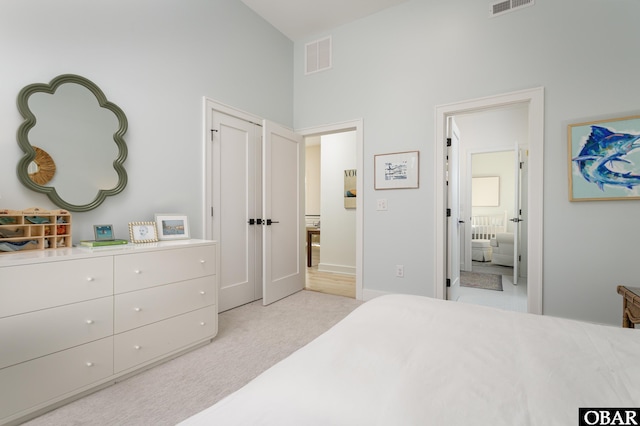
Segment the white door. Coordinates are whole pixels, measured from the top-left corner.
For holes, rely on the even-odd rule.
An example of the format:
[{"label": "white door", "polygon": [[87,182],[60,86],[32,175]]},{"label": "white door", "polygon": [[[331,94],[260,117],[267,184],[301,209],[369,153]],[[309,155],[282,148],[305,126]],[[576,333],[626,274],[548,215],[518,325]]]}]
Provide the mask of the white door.
[{"label": "white door", "polygon": [[513,226],[514,248],[513,271],[513,283],[518,284],[520,249],[520,236],[521,210],[520,194],[521,176],[521,153],[517,141],[515,145],[514,157],[515,161],[514,168],[515,168],[514,173],[515,178],[514,181],[514,217],[510,220],[514,222]]},{"label": "white door", "polygon": [[459,196],[459,153],[460,137],[458,128],[453,117],[449,117],[447,145],[447,226],[447,279],[448,284],[447,299],[452,300],[457,300],[459,296],[460,282],[460,237],[459,228],[464,222],[460,219]]},{"label": "white door", "polygon": [[263,217],[263,304],[266,305],[303,289],[305,285],[304,253],[305,247],[304,194],[304,145],[302,136],[274,123],[264,120],[263,125]]},{"label": "white door", "polygon": [[261,217],[261,127],[248,121],[213,110],[209,110],[211,125],[210,129],[212,145],[209,182],[212,198],[211,222],[213,239],[219,242],[218,248],[220,252],[219,289],[219,312],[260,299],[262,295],[262,227],[255,224],[255,220]]}]

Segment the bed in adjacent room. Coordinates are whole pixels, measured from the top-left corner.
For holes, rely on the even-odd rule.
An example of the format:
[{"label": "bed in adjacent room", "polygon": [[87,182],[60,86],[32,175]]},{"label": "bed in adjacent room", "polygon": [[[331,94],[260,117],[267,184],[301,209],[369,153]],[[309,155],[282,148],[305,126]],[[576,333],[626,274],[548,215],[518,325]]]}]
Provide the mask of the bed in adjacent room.
[{"label": "bed in adjacent room", "polygon": [[633,330],[544,316],[506,311],[487,307],[407,295],[385,295],[363,304],[330,330],[263,373],[244,387],[207,409],[184,421],[182,425],[467,425],[557,425],[578,424],[578,407],[637,407],[640,400],[640,333]]},{"label": "bed in adjacent room", "polygon": [[471,219],[471,234],[472,260],[482,262],[491,262],[493,257],[493,251],[492,242],[498,233],[506,233],[507,229],[507,213],[505,210],[503,214],[493,215],[473,215]]}]

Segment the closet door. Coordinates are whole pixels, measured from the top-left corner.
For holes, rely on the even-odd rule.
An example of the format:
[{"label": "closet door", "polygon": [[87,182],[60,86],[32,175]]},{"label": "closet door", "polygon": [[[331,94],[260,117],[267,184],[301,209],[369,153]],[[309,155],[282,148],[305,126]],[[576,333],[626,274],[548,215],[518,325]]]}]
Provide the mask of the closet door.
[{"label": "closet door", "polygon": [[261,127],[251,122],[210,109],[212,157],[209,175],[212,201],[211,222],[213,239],[219,241],[220,259],[219,284],[219,312],[224,311],[262,298],[262,226],[255,223],[261,212]]},{"label": "closet door", "polygon": [[274,123],[264,120],[263,125],[263,220],[267,222],[263,224],[263,269],[263,304],[267,305],[300,290],[305,287],[304,244],[305,234],[304,211],[304,145],[302,136]]}]

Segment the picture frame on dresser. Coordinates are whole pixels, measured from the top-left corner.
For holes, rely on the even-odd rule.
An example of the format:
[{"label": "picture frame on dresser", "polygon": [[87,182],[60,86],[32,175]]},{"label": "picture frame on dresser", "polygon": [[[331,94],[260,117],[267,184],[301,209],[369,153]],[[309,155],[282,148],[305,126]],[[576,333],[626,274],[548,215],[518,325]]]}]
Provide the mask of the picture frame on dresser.
[{"label": "picture frame on dresser", "polygon": [[158,236],[155,222],[130,222],[129,227],[130,239],[132,243],[149,243],[158,241]]},{"label": "picture frame on dresser", "polygon": [[114,239],[113,225],[94,225],[94,233],[95,241],[113,241]]},{"label": "picture frame on dresser", "polygon": [[188,218],[185,214],[155,214],[155,221],[159,240],[167,240],[188,239],[190,238]]}]

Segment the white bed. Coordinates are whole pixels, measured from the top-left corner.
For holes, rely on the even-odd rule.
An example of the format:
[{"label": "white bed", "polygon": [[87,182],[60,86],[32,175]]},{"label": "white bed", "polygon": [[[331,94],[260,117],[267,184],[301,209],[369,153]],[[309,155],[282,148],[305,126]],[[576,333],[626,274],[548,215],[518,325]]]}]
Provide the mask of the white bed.
[{"label": "white bed", "polygon": [[492,249],[491,240],[496,238],[496,234],[501,233],[506,233],[507,229],[507,213],[505,210],[503,214],[495,215],[474,215],[471,219],[471,235],[472,261],[488,262],[492,261]]},{"label": "white bed", "polygon": [[333,328],[259,376],[247,385],[209,408],[184,421],[182,425],[340,425],[578,425],[578,407],[637,407],[640,402],[640,334],[637,330],[598,325],[544,316],[504,311],[486,307],[408,295],[389,295],[379,297],[360,306]]}]

